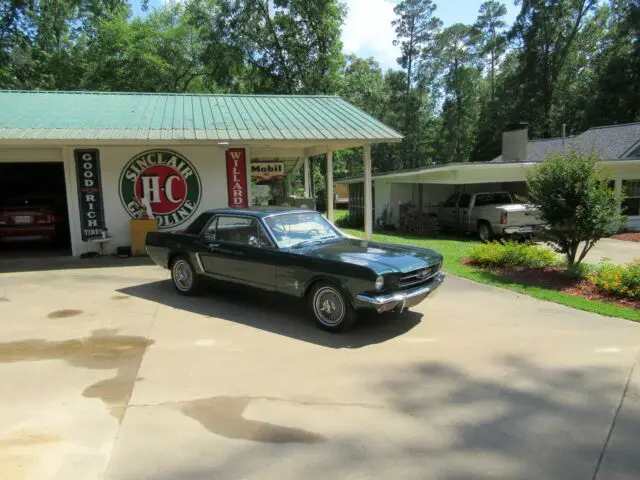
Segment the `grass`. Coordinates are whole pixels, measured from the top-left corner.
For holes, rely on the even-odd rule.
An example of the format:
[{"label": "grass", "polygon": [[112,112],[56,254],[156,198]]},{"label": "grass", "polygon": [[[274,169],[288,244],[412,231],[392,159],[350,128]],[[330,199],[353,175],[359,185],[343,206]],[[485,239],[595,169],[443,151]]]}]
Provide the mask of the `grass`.
[{"label": "grass", "polygon": [[[444,259],[443,269],[451,274],[481,283],[488,284],[531,296],[540,299],[582,310],[607,316],[622,318],[633,321],[640,321],[640,312],[632,308],[621,307],[617,305],[591,300],[550,289],[534,286],[525,285],[505,279],[494,273],[477,269],[461,263],[463,259],[468,258],[471,248],[478,243],[470,239],[428,239],[399,234],[394,235],[386,234],[374,234],[373,239],[380,242],[403,244],[434,249],[443,255]],[[346,234],[361,238],[364,236],[362,231],[350,229],[342,229]]]}]

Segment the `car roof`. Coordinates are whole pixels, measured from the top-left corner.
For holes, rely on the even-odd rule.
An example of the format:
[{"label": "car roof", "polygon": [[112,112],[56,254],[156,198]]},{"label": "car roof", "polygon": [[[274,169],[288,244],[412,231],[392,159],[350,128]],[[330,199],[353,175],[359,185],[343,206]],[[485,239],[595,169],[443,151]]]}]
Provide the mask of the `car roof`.
[{"label": "car roof", "polygon": [[315,210],[287,207],[279,207],[271,206],[269,207],[256,207],[233,209],[235,208],[217,209],[210,210],[206,213],[215,214],[242,215],[262,218],[274,215],[292,213],[319,213]]}]

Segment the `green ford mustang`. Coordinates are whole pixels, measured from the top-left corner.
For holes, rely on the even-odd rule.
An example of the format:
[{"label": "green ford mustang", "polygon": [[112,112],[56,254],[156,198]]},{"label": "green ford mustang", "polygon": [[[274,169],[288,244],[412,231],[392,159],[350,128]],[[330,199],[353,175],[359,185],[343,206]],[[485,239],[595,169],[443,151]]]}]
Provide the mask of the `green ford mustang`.
[{"label": "green ford mustang", "polygon": [[358,311],[368,309],[380,313],[392,310],[399,311],[417,305],[442,284],[444,276],[441,270],[442,256],[432,250],[370,242],[346,237],[330,222],[317,212],[290,208],[213,209],[202,214],[184,230],[173,232],[152,232],[147,235],[146,248],[149,255],[159,265],[169,269],[175,287],[180,294],[191,295],[198,292],[203,276],[308,299],[309,308],[319,326],[330,331],[343,331],[356,322]]}]

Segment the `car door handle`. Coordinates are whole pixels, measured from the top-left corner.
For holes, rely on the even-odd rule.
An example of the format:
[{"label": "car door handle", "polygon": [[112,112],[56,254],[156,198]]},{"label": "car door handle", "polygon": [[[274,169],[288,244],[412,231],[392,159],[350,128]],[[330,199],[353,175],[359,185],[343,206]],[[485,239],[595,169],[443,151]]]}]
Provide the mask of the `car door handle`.
[{"label": "car door handle", "polygon": [[206,245],[208,249],[213,249],[219,247],[219,244],[217,243],[210,243]]}]

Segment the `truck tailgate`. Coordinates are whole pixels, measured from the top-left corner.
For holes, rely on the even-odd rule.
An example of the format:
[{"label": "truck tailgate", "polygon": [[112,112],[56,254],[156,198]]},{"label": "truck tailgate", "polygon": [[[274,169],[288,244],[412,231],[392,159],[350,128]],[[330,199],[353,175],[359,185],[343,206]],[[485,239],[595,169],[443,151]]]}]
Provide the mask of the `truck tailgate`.
[{"label": "truck tailgate", "polygon": [[511,205],[505,205],[498,208],[507,213],[507,225],[512,226],[534,225],[543,223],[537,217],[535,208],[519,204],[515,204]]}]

